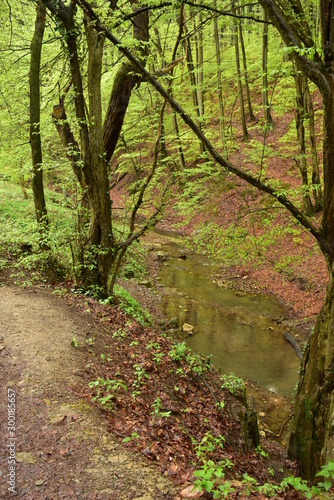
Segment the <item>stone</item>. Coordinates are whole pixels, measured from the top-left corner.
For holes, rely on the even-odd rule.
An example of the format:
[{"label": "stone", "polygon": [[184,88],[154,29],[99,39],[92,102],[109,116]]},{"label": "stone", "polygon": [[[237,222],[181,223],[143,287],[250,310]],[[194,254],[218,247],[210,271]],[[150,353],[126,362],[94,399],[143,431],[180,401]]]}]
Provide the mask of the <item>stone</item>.
[{"label": "stone", "polygon": [[194,333],[194,326],[186,323],[184,323],[182,328],[183,330],[183,332],[188,333],[190,335]]},{"label": "stone", "polygon": [[139,281],[139,285],[143,286],[147,288],[152,288],[153,286],[152,282],[148,280],[144,280],[140,282]]},{"label": "stone", "polygon": [[181,497],[184,498],[199,498],[203,495],[204,491],[205,490],[200,491],[198,488],[193,485],[190,485],[182,490],[180,493]]},{"label": "stone", "polygon": [[19,463],[34,464],[36,463],[36,459],[35,458],[31,453],[25,452],[18,452],[20,453],[16,453],[15,460]]},{"label": "stone", "polygon": [[35,486],[42,486],[44,484],[44,480],[40,479],[41,480],[36,480],[35,482]]},{"label": "stone", "polygon": [[178,328],[179,324],[179,321],[177,317],[172,317],[167,323],[167,327],[170,329],[174,328]]},{"label": "stone", "polygon": [[187,255],[185,253],[181,252],[178,256],[177,258],[182,260],[186,260],[187,259]]},{"label": "stone", "polygon": [[168,254],[166,252],[162,251],[157,251],[155,254],[157,258],[157,259],[162,260],[167,260],[168,258]]}]

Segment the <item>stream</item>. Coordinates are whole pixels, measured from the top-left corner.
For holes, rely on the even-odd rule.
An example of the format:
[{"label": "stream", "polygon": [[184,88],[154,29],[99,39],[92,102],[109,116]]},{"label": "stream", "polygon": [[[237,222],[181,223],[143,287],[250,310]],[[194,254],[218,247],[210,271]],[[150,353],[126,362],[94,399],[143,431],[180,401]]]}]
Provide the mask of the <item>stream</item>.
[{"label": "stream", "polygon": [[[280,323],[289,314],[275,297],[261,294],[251,294],[223,288],[213,281],[212,276],[218,273],[219,268],[204,255],[190,253],[172,242],[158,246],[158,250],[163,261],[158,278],[164,291],[161,297],[161,308],[167,319],[176,318],[180,326],[173,334],[179,340],[184,340],[191,349],[205,356],[211,355],[213,364],[223,373],[233,372],[240,377],[256,383],[274,395],[291,398],[298,378],[299,359],[291,345],[283,338],[284,328]],[[193,336],[182,332],[182,326],[185,323],[195,326]]]}]

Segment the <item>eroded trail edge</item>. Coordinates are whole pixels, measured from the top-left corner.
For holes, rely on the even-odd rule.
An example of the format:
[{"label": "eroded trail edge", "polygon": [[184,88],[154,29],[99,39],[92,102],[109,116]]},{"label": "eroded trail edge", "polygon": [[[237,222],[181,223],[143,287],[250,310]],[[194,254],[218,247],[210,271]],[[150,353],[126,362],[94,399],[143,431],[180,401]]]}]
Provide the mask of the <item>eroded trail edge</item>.
[{"label": "eroded trail edge", "polygon": [[[89,499],[142,500],[175,498],[176,492],[172,483],[140,456],[123,447],[107,430],[107,424],[97,409],[78,396],[81,386],[87,384],[83,354],[71,347],[71,340],[74,336],[79,340],[85,340],[87,335],[98,334],[97,325],[48,291],[18,289],[4,286],[0,290],[0,330],[1,396],[0,407],[1,429],[0,472],[0,498],[12,497],[10,480],[14,481],[16,498],[37,499],[76,498]],[[15,409],[15,433],[11,436],[8,427],[8,403]],[[15,399],[15,403],[8,402],[8,394]],[[15,454],[15,466],[10,461],[11,455]],[[12,416],[9,423],[14,423]]]}]

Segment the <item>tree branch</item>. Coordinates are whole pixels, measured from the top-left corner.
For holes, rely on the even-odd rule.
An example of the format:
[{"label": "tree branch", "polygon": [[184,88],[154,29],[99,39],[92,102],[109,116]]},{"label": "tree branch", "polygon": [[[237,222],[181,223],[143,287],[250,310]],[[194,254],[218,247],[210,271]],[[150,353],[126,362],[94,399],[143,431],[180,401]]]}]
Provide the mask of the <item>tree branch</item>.
[{"label": "tree branch", "polygon": [[220,165],[229,172],[244,180],[251,185],[275,198],[281,204],[315,237],[324,254],[330,254],[332,253],[324,236],[322,229],[318,229],[285,195],[269,185],[262,182],[248,173],[233,165],[222,157],[207,138],[190,117],[159,83],[121,43],[115,36],[102,26],[97,16],[89,4],[86,0],[78,0],[79,4],[94,23],[94,26],[97,31],[104,34],[133,65],[181,117],[202,143],[215,162]]}]

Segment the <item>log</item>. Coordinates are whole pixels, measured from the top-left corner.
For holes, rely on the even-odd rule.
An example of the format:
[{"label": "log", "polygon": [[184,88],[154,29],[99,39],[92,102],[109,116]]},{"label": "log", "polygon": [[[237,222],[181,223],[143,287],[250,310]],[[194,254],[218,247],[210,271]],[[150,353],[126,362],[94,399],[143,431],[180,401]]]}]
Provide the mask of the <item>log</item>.
[{"label": "log", "polygon": [[296,341],[288,332],[284,332],[283,337],[284,335],[285,340],[287,340],[293,347],[298,357],[301,359],[303,354],[302,355],[302,350],[298,343]]}]

